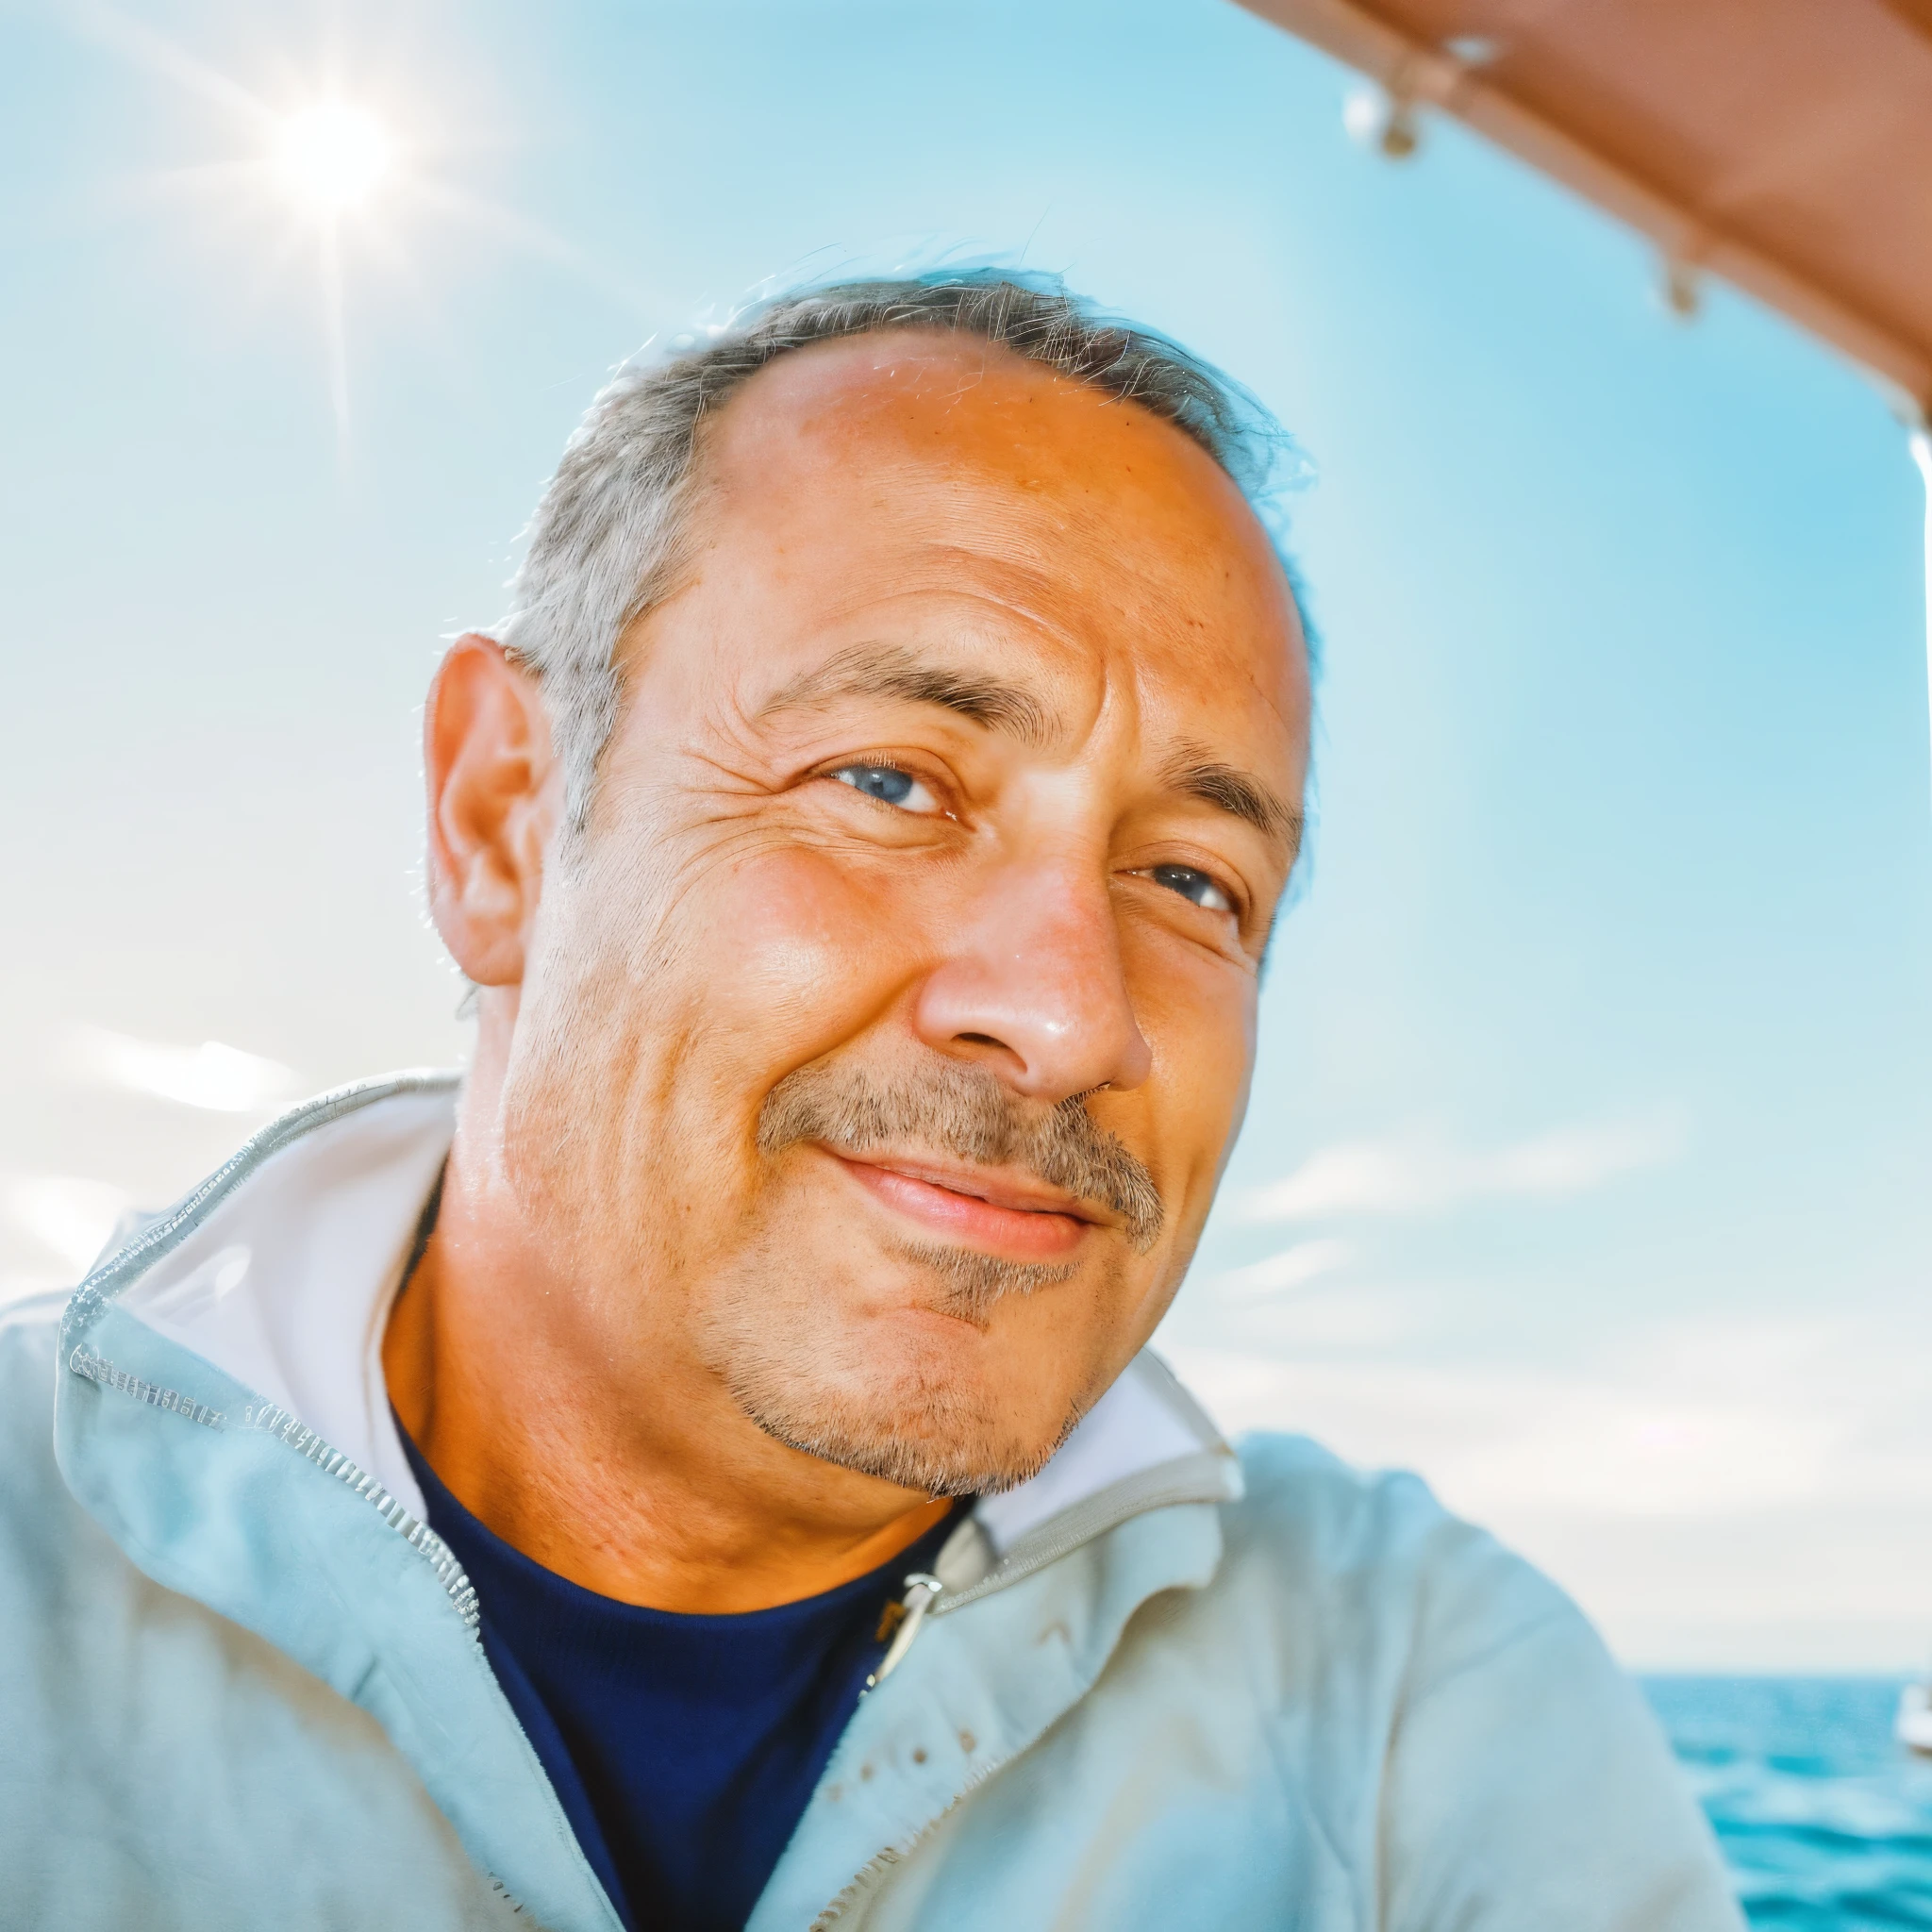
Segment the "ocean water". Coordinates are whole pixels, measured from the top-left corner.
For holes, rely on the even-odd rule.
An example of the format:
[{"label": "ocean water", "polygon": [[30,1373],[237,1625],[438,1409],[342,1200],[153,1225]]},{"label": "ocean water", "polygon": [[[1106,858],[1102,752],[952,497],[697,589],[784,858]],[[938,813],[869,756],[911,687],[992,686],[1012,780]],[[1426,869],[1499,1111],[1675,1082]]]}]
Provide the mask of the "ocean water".
[{"label": "ocean water", "polygon": [[1900,1680],[1683,1677],[1646,1678],[1645,1688],[1714,1826],[1752,1927],[1792,1932],[1876,1932],[1900,1927],[1932,1927],[1932,1760],[1914,1758],[1890,1735]]}]

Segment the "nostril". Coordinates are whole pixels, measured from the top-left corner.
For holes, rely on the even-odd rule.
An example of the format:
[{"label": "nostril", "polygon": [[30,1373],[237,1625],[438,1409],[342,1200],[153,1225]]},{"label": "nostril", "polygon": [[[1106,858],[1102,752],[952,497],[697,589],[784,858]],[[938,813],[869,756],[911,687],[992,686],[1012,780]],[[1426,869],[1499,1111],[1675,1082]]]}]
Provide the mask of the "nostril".
[{"label": "nostril", "polygon": [[976,1032],[963,1032],[955,1037],[962,1042],[997,1048],[1004,1048],[1005,1043],[992,1036]]}]

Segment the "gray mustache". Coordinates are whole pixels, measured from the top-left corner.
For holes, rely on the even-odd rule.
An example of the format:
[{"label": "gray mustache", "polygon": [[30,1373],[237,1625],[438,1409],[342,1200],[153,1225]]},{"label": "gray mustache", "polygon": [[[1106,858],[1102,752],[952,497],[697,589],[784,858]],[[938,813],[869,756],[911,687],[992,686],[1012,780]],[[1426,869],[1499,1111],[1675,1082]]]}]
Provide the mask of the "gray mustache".
[{"label": "gray mustache", "polygon": [[1164,1223],[1164,1208],[1149,1171],[1117,1138],[1092,1122],[1081,1096],[1072,1096],[1047,1110],[1029,1108],[983,1068],[935,1059],[915,1075],[883,1082],[864,1069],[826,1058],[799,1068],[774,1086],[760,1111],[756,1141],[767,1157],[802,1141],[819,1141],[854,1158],[918,1143],[976,1165],[1016,1167],[1080,1200],[1104,1207],[1122,1220],[1133,1247],[1143,1254],[1155,1243]]}]

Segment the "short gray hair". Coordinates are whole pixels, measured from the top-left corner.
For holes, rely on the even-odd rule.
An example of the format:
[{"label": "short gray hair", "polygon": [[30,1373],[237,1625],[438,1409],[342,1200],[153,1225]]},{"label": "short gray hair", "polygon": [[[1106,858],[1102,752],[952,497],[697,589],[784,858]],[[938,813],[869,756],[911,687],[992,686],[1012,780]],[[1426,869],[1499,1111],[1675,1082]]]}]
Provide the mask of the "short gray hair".
[{"label": "short gray hair", "polygon": [[587,825],[602,753],[617,720],[620,699],[619,641],[628,626],[675,591],[704,424],[754,375],[779,357],[812,344],[889,329],[922,328],[976,337],[1149,411],[1190,436],[1234,479],[1281,545],[1271,504],[1294,446],[1266,408],[1247,391],[1162,335],[1099,311],[1052,277],[1011,271],[972,269],[912,278],[854,281],[793,291],[758,303],[695,345],[684,337],[667,359],[626,365],[598,395],[569,443],[528,527],[525,555],[512,584],[512,609],[496,632],[508,654],[540,679],[564,774],[566,838]]}]

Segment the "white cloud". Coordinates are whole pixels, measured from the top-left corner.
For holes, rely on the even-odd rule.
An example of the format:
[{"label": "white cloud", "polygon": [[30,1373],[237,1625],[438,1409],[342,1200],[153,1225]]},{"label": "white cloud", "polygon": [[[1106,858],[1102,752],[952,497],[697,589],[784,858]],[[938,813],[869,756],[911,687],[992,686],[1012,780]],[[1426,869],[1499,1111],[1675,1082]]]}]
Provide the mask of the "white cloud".
[{"label": "white cloud", "polygon": [[1294,1289],[1348,1264],[1355,1258],[1355,1244],[1340,1239],[1326,1238],[1300,1242],[1261,1260],[1227,1271],[1214,1278],[1213,1285],[1218,1293],[1236,1300],[1255,1299]]},{"label": "white cloud", "polygon": [[1241,1218],[1255,1222],[1291,1221],[1342,1213],[1410,1213],[1439,1210],[1476,1197],[1571,1194],[1589,1191],[1622,1173],[1657,1164],[1678,1152],[1682,1134],[1672,1125],[1653,1124],[1566,1127],[1498,1151],[1477,1152],[1421,1139],[1354,1141],[1321,1150],[1281,1181],[1253,1191],[1240,1206]]},{"label": "white cloud", "polygon": [[1241,1345],[1271,1355],[1381,1349],[1414,1341],[1429,1324],[1430,1312],[1424,1298],[1408,1290],[1354,1286],[1300,1291],[1241,1309],[1239,1324]]},{"label": "white cloud", "polygon": [[1923,1510],[1932,1489],[1932,1364],[1923,1349],[1888,1350],[1883,1339],[1825,1321],[1738,1321],[1652,1324],[1587,1371],[1525,1364],[1273,1358],[1254,1351],[1179,1345],[1167,1349],[1177,1370],[1226,1429],[1263,1427],[1309,1433],[1356,1462],[1422,1471],[1454,1507],[1481,1518],[1580,1517],[1715,1519],[1810,1505]]},{"label": "white cloud", "polygon": [[[15,1177],[0,1183],[0,1208],[20,1227],[62,1262],[75,1278],[98,1257],[129,1202],[122,1191],[101,1181],[71,1176]],[[40,1285],[30,1278],[28,1287]]]},{"label": "white cloud", "polygon": [[214,1041],[190,1047],[147,1041],[94,1025],[74,1027],[68,1041],[68,1061],[76,1074],[115,1087],[206,1110],[243,1113],[260,1110],[292,1095],[297,1082],[293,1071],[278,1062]]},{"label": "white cloud", "polygon": [[1260,1349],[1163,1344],[1163,1351],[1225,1429],[1269,1428],[1309,1435],[1357,1466],[1410,1468],[1424,1476],[1450,1508],[1495,1531],[1572,1591],[1626,1655],[1657,1667],[1893,1670],[1916,1660],[1932,1630],[1932,1314],[1903,1307],[1885,1320],[1747,1315],[1645,1324],[1590,1364],[1274,1357]]}]

